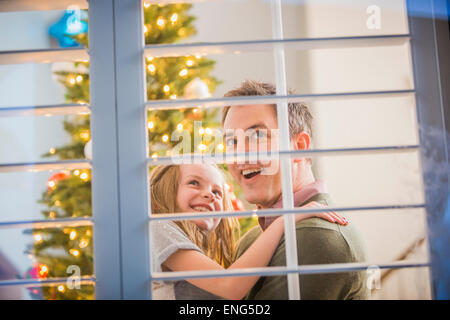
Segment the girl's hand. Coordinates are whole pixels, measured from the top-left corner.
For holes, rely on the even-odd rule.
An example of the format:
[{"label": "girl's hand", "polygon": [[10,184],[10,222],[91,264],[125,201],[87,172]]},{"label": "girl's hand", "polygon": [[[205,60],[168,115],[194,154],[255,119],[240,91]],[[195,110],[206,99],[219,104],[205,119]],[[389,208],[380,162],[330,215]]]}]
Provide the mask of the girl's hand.
[{"label": "girl's hand", "polygon": [[[295,216],[295,220],[296,222],[309,218],[313,217],[317,217],[326,220],[330,222],[337,223],[342,225],[346,225],[348,224],[348,220],[344,217],[335,212],[329,211],[331,212],[322,212],[307,214],[296,214]],[[302,208],[324,208],[328,207],[326,206],[314,201],[311,202],[301,207]]]}]

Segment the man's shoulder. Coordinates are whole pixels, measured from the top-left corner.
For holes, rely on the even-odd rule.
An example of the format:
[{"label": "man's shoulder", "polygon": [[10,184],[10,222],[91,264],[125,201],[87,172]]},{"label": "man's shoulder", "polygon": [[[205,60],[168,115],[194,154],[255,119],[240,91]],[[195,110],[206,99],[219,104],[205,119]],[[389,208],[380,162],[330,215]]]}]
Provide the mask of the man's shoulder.
[{"label": "man's shoulder", "polygon": [[361,262],[366,260],[366,249],[362,238],[356,226],[351,222],[345,226],[334,223],[318,218],[311,218],[303,220],[296,224],[297,238],[298,247],[306,251],[311,250],[316,252],[323,251],[324,254],[336,254],[346,258],[341,262]]}]

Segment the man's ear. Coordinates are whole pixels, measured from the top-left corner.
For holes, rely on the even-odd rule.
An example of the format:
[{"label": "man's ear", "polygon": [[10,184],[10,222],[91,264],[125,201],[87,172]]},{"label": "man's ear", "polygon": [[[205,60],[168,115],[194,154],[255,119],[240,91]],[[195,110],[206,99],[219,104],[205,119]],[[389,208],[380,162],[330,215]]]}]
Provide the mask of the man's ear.
[{"label": "man's ear", "polygon": [[[309,134],[305,132],[299,132],[293,137],[291,142],[292,144],[292,149],[295,150],[306,150],[310,149],[310,147],[311,139]],[[305,158],[294,158],[293,162],[299,162]]]}]

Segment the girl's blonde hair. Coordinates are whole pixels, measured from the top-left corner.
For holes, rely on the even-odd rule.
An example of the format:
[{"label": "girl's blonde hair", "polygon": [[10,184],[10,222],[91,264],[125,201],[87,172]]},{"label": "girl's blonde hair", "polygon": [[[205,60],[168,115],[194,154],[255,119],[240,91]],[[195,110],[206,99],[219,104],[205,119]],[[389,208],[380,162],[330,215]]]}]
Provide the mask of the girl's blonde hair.
[{"label": "girl's blonde hair", "polygon": [[[222,218],[216,229],[208,233],[203,232],[197,225],[189,220],[183,221],[174,221],[186,234],[190,240],[198,246],[209,257],[221,265],[226,268],[232,264],[235,251],[235,231],[237,224],[236,218]],[[166,166],[157,166],[152,170],[150,179],[151,195],[151,204],[152,214],[173,213],[177,213],[181,212],[176,200],[180,178],[180,165],[168,165]],[[233,211],[231,200],[223,184],[223,207],[225,211]],[[213,165],[223,177],[222,173],[217,166]]]}]

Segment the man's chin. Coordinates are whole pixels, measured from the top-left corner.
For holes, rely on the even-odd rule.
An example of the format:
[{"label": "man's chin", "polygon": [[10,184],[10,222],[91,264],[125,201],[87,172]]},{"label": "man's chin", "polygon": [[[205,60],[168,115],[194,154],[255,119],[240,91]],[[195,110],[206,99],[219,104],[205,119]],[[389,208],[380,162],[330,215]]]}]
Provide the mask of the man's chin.
[{"label": "man's chin", "polygon": [[244,192],[244,196],[246,201],[251,204],[258,205],[262,205],[260,204],[264,203],[264,197],[261,196],[261,194],[245,195],[245,190]]}]

